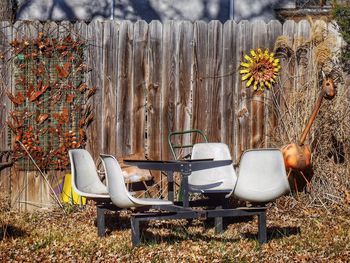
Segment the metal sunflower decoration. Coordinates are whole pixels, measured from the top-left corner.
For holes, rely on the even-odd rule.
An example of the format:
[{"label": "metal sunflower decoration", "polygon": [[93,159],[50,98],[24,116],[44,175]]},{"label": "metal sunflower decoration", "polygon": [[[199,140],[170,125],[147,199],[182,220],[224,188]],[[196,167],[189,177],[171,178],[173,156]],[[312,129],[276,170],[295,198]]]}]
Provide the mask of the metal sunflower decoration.
[{"label": "metal sunflower decoration", "polygon": [[260,49],[250,51],[251,56],[247,55],[248,54],[244,55],[245,62],[241,62],[241,68],[240,72],[243,76],[242,77],[242,81],[248,80],[246,84],[247,88],[253,85],[254,90],[259,90],[263,91],[265,87],[270,88],[274,84],[280,69],[281,68],[279,64],[279,59],[275,58],[273,53],[269,53],[269,51],[267,48],[264,52]]}]

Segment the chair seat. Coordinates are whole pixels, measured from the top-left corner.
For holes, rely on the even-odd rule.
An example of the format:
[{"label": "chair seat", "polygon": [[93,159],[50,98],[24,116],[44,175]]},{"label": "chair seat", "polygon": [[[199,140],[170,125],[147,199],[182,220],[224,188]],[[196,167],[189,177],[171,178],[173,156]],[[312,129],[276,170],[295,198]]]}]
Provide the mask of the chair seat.
[{"label": "chair seat", "polygon": [[169,205],[173,204],[173,202],[166,200],[150,198],[137,198],[131,195],[128,191],[125,184],[125,179],[123,173],[119,164],[115,157],[111,155],[101,154],[102,163],[107,177],[107,181],[108,189],[112,202],[117,206],[121,208],[130,208],[135,207],[165,205]]},{"label": "chair seat", "polygon": [[283,156],[279,149],[269,149],[256,149],[246,150],[242,156],[239,169],[239,174],[236,186],[233,195],[242,200],[253,202],[259,202],[263,203],[272,201],[290,191],[288,180],[285,169]]}]

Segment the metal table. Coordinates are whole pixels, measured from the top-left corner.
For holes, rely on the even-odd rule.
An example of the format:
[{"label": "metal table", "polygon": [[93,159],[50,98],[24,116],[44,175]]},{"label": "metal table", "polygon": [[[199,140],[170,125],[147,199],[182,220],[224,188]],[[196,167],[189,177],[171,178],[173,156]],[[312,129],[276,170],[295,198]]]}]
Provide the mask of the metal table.
[{"label": "metal table", "polygon": [[189,205],[188,176],[194,171],[202,170],[212,168],[229,165],[232,164],[232,160],[219,160],[215,161],[212,159],[192,159],[190,160],[176,160],[178,161],[170,160],[162,160],[158,161],[150,160],[124,160],[125,164],[139,167],[140,169],[157,170],[165,171],[167,176],[168,186],[168,199],[174,202],[174,179],[173,172],[180,172],[183,178],[184,192],[183,203],[183,207],[188,207]]}]

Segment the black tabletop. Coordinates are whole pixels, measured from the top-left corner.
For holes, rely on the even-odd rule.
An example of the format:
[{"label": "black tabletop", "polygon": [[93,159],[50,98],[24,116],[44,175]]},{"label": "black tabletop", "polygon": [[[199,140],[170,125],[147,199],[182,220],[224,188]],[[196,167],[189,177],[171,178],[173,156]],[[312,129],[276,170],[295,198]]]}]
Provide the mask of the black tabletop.
[{"label": "black tabletop", "polygon": [[191,159],[187,160],[124,160],[124,164],[133,165],[137,166],[142,169],[156,170],[171,171],[176,172],[174,171],[185,173],[190,173],[190,172],[218,167],[232,164],[232,160],[218,160],[214,161],[213,159]]}]

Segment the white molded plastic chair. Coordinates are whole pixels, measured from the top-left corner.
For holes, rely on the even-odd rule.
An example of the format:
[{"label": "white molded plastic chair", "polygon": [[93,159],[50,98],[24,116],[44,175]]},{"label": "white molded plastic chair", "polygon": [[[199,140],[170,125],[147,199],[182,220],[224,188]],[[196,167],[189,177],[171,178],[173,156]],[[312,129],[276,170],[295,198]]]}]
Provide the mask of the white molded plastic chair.
[{"label": "white molded plastic chair", "polygon": [[243,153],[240,163],[237,183],[233,194],[238,198],[253,202],[266,202],[271,201],[281,196],[290,191],[290,187],[286,173],[283,156],[279,149],[254,149],[252,150],[248,150]]},{"label": "white molded plastic chair", "polygon": [[97,173],[97,170],[94,162],[90,154],[87,150],[83,149],[74,149],[68,151],[70,159],[72,178],[72,187],[75,192],[79,195],[84,196],[91,199],[109,199],[109,196],[107,188],[101,181]]},{"label": "white molded plastic chair", "polygon": [[[189,178],[189,190],[193,192],[212,193],[228,192],[227,198],[232,193],[239,199],[247,201],[264,203],[275,199],[290,191],[290,188],[287,177],[282,152],[278,149],[256,149],[244,151],[240,162],[238,178],[233,166],[231,165],[192,172]],[[228,146],[223,143],[200,143],[194,145],[192,152],[192,159],[214,158],[216,160],[232,159]]]},{"label": "white molded plastic chair", "polygon": [[132,196],[127,190],[126,185],[125,187],[125,182],[122,171],[118,162],[113,155],[100,154],[100,158],[101,157],[104,168],[106,174],[108,189],[109,194],[113,204],[121,208],[127,208],[145,206],[170,205],[174,204],[171,201],[159,199],[147,198],[136,198]]},{"label": "white molded plastic chair", "polygon": [[[188,179],[189,179],[189,192],[214,193],[231,193],[234,188],[236,184],[237,178],[234,168],[232,165],[225,166],[214,168],[196,171],[192,172]],[[232,159],[230,153],[229,149],[227,145],[223,143],[198,143],[193,146],[191,157],[191,159],[201,159],[212,158],[215,160],[225,160]]]}]

